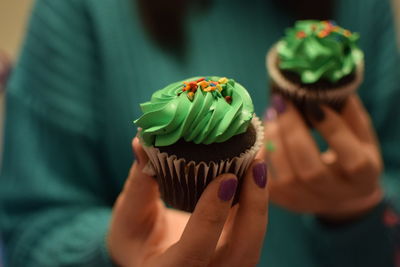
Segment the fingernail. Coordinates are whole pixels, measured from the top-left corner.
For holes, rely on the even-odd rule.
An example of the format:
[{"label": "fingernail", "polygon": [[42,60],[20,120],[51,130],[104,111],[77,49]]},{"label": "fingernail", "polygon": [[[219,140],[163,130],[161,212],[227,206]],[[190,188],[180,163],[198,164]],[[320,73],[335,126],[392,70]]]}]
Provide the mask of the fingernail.
[{"label": "fingernail", "polygon": [[255,183],[261,188],[265,188],[265,187],[267,183],[267,177],[266,164],[262,162],[260,162],[253,167],[253,178]]},{"label": "fingernail", "polygon": [[267,108],[264,114],[264,120],[267,121],[271,121],[275,119],[276,119],[277,115],[277,111],[272,107],[268,107],[270,108]]},{"label": "fingernail", "polygon": [[223,201],[228,201],[232,199],[236,191],[237,185],[238,183],[236,179],[232,178],[232,179],[225,180],[220,183],[220,185],[218,193],[218,197]]},{"label": "fingernail", "polygon": [[320,106],[318,104],[314,103],[309,103],[305,105],[305,112],[308,118],[312,121],[320,122],[324,120],[325,116],[324,112]]},{"label": "fingernail", "polygon": [[274,109],[275,109],[278,114],[284,113],[286,109],[286,105],[284,100],[283,97],[277,94],[273,94],[271,100],[271,104]]}]

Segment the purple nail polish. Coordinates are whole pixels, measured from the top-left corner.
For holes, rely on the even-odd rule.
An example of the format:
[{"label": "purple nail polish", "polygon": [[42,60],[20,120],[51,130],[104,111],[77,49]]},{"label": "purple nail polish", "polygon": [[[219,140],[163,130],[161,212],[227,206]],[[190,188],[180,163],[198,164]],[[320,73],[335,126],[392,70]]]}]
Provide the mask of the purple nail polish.
[{"label": "purple nail polish", "polygon": [[264,119],[267,121],[271,121],[275,119],[276,119],[277,115],[277,111],[272,107],[268,107],[270,108],[267,108],[264,114]]},{"label": "purple nail polish", "polygon": [[218,193],[218,197],[223,201],[228,201],[232,199],[235,194],[238,182],[237,181],[237,180],[232,178],[221,182],[220,185]]},{"label": "purple nail polish", "polygon": [[286,109],[286,105],[284,100],[282,96],[275,94],[273,96],[272,94],[271,102],[272,106],[276,111],[279,114],[283,113]]},{"label": "purple nail polish", "polygon": [[267,182],[267,172],[265,163],[257,163],[253,168],[253,175],[254,181],[260,188],[264,188],[266,186]]}]

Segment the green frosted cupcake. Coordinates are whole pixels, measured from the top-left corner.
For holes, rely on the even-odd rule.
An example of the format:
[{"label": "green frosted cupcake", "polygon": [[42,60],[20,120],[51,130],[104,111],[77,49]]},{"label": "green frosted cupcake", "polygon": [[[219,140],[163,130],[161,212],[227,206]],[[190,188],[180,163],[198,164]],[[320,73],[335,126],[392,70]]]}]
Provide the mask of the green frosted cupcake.
[{"label": "green frosted cupcake", "polygon": [[[168,205],[178,209],[192,212],[204,189],[210,181],[220,174],[228,172],[236,174],[240,182],[247,168],[250,164],[261,145],[263,137],[262,125],[257,117],[255,117],[252,101],[246,89],[238,83],[231,79],[213,76],[214,77],[197,77],[174,83],[154,93],[150,101],[140,105],[144,114],[134,122],[141,129],[139,135],[144,148],[149,156],[150,164],[147,169],[158,180],[161,196]],[[240,189],[240,185],[235,200],[237,202]]]},{"label": "green frosted cupcake", "polygon": [[325,21],[306,20],[302,21],[297,21],[294,27],[286,30],[286,34],[269,52],[267,56],[267,68],[272,81],[272,92],[279,93],[291,99],[301,108],[308,102],[327,104],[337,109],[341,108],[347,96],[356,91],[363,79],[364,64],[363,53],[357,44],[359,37],[358,33],[353,33],[336,25],[333,21]]}]

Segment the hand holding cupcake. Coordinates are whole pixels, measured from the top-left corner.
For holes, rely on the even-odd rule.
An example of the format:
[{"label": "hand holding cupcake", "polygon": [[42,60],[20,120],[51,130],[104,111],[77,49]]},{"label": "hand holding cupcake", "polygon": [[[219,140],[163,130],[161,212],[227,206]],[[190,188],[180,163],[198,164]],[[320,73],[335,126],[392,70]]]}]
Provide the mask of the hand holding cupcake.
[{"label": "hand holding cupcake", "polygon": [[205,189],[192,214],[165,207],[161,202],[157,181],[142,171],[149,160],[137,137],[133,141],[133,148],[136,160],[133,165],[123,189],[119,196],[114,208],[107,238],[107,245],[108,251],[114,263],[119,266],[205,266],[254,266],[258,263],[267,226],[268,208],[267,170],[263,161],[258,159],[253,162],[243,178],[242,190],[239,204],[231,208],[232,203],[238,183],[237,177],[232,174],[223,174],[215,177]]},{"label": "hand holding cupcake", "polygon": [[[267,54],[267,67],[272,80],[272,106],[266,111],[265,141],[266,145],[261,154],[267,160],[272,178],[270,183],[271,199],[274,203],[294,212],[314,214],[323,222],[331,224],[343,224],[359,219],[376,207],[382,199],[382,190],[379,181],[382,170],[382,162],[379,147],[369,115],[355,92],[362,81],[364,64],[362,51],[357,46],[358,35],[342,28],[330,21],[298,21],[293,28],[287,30],[286,35]],[[325,151],[321,151],[310,129],[311,125],[329,147]]]}]

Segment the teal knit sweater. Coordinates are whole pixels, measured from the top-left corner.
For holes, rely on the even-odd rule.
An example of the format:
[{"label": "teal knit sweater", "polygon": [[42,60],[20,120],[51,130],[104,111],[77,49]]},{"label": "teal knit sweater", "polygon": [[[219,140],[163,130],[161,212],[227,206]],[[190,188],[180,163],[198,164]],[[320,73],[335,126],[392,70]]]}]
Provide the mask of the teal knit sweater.
[{"label": "teal knit sweater", "polygon": [[[21,267],[72,266],[112,266],[104,242],[113,203],[123,184],[133,159],[130,142],[137,132],[131,121],[139,116],[139,103],[149,99],[152,92],[173,81],[196,75],[219,75],[233,77],[248,88],[255,104],[256,112],[261,116],[268,102],[267,77],[264,64],[265,53],[277,39],[281,37],[284,29],[293,24],[294,19],[267,0],[216,0],[207,11],[190,10],[186,21],[188,53],[182,61],[156,46],[144,31],[132,0],[39,0],[35,4],[20,57],[8,86],[4,150],[0,184],[0,222],[9,266]],[[386,226],[383,219],[389,207],[388,200],[394,204],[399,203],[400,179],[400,122],[398,113],[400,94],[400,70],[389,0],[339,0],[334,15],[339,24],[361,34],[361,46],[366,56],[366,70],[365,81],[359,92],[370,113],[379,136],[386,168],[382,180],[385,185],[387,200],[359,221],[334,229],[323,225],[311,215],[295,214],[272,205],[270,211],[270,221],[260,266],[279,267],[361,267],[394,266],[396,243],[396,222]]]}]

